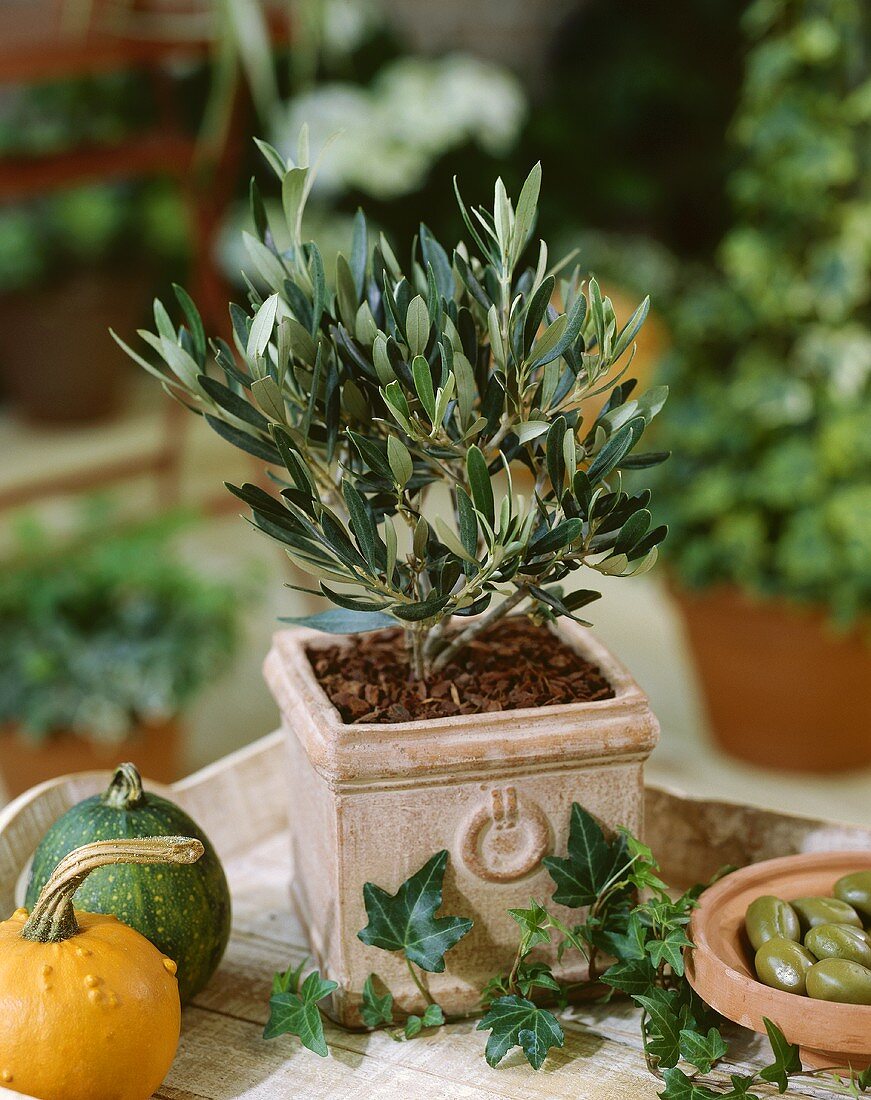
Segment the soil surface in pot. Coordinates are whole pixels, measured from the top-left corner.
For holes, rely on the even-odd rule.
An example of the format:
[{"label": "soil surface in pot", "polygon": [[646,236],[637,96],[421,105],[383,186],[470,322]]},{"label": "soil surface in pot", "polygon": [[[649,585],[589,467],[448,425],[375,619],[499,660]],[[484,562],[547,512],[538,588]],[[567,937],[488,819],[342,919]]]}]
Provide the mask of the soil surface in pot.
[{"label": "soil surface in pot", "polygon": [[590,702],[614,697],[613,689],[599,668],[583,658],[555,635],[520,617],[499,623],[469,644],[441,674],[424,684],[411,680],[409,657],[402,643],[402,631],[391,629],[368,634],[351,645],[342,644],[308,650],[308,656],[320,684],[346,723],[387,723],[563,704]]}]

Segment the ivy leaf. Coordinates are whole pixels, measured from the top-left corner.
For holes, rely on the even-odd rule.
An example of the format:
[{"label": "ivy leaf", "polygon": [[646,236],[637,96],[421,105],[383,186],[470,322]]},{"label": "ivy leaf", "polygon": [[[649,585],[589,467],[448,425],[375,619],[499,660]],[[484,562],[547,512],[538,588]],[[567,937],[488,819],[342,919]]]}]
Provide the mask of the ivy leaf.
[{"label": "ivy leaf", "polygon": [[520,952],[523,957],[536,945],[549,942],[550,936],[548,929],[548,914],[545,908],[531,898],[529,909],[509,909],[508,913],[520,927],[522,932]]},{"label": "ivy leaf", "polygon": [[444,1014],[442,1008],[437,1004],[430,1004],[427,1007],[422,1018],[423,1027],[433,1027],[442,1026],[445,1022]]},{"label": "ivy leaf", "polygon": [[556,887],[553,897],[557,903],[575,908],[591,905],[607,882],[613,872],[614,856],[598,822],[578,804],[574,803],[572,808],[567,857],[545,857],[543,861]]},{"label": "ivy leaf", "polygon": [[696,1068],[703,1074],[709,1073],[713,1065],[727,1054],[727,1047],[719,1031],[715,1028],[710,1028],[706,1035],[691,1029],[681,1029],[679,1047],[681,1057]]},{"label": "ivy leaf", "polygon": [[360,1013],[365,1024],[369,1027],[377,1027],[383,1024],[391,1024],[393,1020],[393,996],[388,990],[382,995],[377,992],[374,981],[376,975],[369,975],[364,984]]},{"label": "ivy leaf", "polygon": [[423,1029],[423,1022],[420,1016],[412,1014],[407,1019],[404,1026],[404,1035],[406,1039],[414,1038]]},{"label": "ivy leaf", "polygon": [[534,988],[545,988],[557,992],[561,992],[561,987],[554,977],[548,965],[544,963],[535,963],[528,965],[524,964],[519,967],[516,976],[516,983],[524,997],[528,997],[530,992]]},{"label": "ivy leaf", "polygon": [[296,968],[290,968],[284,972],[278,972],[274,974],[272,988],[272,993],[274,994],[286,992],[297,993],[299,989],[299,985],[302,973],[309,959],[304,958]]},{"label": "ivy leaf", "polygon": [[639,960],[633,959],[613,964],[603,973],[600,980],[604,983],[633,997],[645,994],[653,985],[656,972],[649,960]]},{"label": "ivy leaf", "polygon": [[536,1070],[541,1067],[550,1048],[564,1046],[564,1034],[558,1021],[550,1012],[517,995],[499,997],[491,1004],[487,1013],[478,1023],[477,1030],[491,1030],[485,1049],[485,1057],[490,1066],[495,1067],[513,1046],[520,1046],[531,1066]]},{"label": "ivy leaf", "polygon": [[714,1092],[706,1087],[697,1084],[681,1070],[674,1068],[663,1070],[663,1077],[666,1086],[664,1090],[658,1094],[661,1100],[724,1100],[723,1094]]},{"label": "ivy leaf", "polygon": [[694,946],[681,927],[668,932],[666,938],[649,941],[647,945],[647,950],[654,965],[658,967],[661,962],[666,962],[678,976],[682,976],[684,972],[684,948]]},{"label": "ivy leaf", "polygon": [[442,1026],[445,1022],[443,1012],[440,1006],[436,1004],[430,1004],[422,1016],[412,1014],[407,1019],[404,1026],[404,1034],[406,1039],[413,1038],[426,1028]]},{"label": "ivy leaf", "polygon": [[312,971],[297,992],[290,991],[273,993],[270,999],[270,1017],[264,1030],[264,1038],[269,1039],[288,1033],[297,1036],[305,1047],[322,1057],[328,1057],[328,1050],[324,1036],[323,1023],[317,1003],[338,988],[336,982],[323,979],[317,971]]},{"label": "ivy leaf", "polygon": [[633,998],[646,1012],[648,1016],[645,1048],[650,1055],[656,1058],[662,1067],[674,1067],[680,1057],[680,1033],[688,1024],[686,1010],[680,1011],[676,1005],[677,991],[654,988],[646,995],[637,995]]},{"label": "ivy leaf", "polygon": [[445,968],[444,954],[469,932],[473,923],[470,919],[458,917],[434,917],[442,902],[442,883],[449,855],[445,849],[435,855],[418,871],[401,885],[393,896],[370,882],[364,883],[363,894],[369,924],[357,934],[361,942],[389,951],[401,951],[406,959],[428,972],[441,973]]},{"label": "ivy leaf", "polygon": [[788,1075],[801,1072],[801,1063],[798,1045],[788,1043],[781,1030],[769,1018],[763,1018],[774,1056],[774,1062],[759,1072],[760,1079],[776,1084],[780,1093],[785,1092],[789,1084]]},{"label": "ivy leaf", "polygon": [[748,1091],[755,1084],[755,1075],[748,1076],[733,1074],[729,1076],[733,1088],[722,1100],[743,1100],[743,1098],[748,1098],[748,1100],[756,1100],[755,1096]]},{"label": "ivy leaf", "polygon": [[640,913],[636,911],[630,915],[625,932],[603,930],[599,937],[602,946],[612,955],[621,962],[644,960],[647,956],[647,940],[648,930],[642,922]]}]

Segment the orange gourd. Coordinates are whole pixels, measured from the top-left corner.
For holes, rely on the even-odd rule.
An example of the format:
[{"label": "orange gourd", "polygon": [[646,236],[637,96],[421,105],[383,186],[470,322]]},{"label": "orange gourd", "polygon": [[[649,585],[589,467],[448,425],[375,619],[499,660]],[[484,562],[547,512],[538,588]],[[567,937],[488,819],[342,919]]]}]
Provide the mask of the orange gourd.
[{"label": "orange gourd", "polygon": [[93,869],[115,863],[194,863],[203,852],[201,842],[185,836],[100,841],[75,850],[59,863],[40,895],[30,915],[22,908],[0,925],[0,1085],[45,1100],[147,1100],[162,1082],[173,1060],[178,1044],[181,1014],[175,963],[161,954],[147,939],[112,916],[73,911],[72,895]]}]

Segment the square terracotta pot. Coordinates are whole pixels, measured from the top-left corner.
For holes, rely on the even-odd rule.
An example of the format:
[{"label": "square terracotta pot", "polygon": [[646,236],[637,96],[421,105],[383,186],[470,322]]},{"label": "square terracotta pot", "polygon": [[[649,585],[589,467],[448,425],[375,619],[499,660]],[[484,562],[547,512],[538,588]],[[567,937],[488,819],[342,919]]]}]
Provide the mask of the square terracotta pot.
[{"label": "square terracotta pot", "polygon": [[[607,827],[626,826],[638,835],[642,828],[644,762],[658,739],[659,727],[643,692],[611,654],[586,630],[564,619],[557,629],[567,643],[602,670],[614,688],[614,699],[394,724],[345,724],[317,682],[306,651],[336,643],[336,637],[302,629],[277,633],[265,666],[265,676],[280,707],[290,756],[289,805],[292,860],[291,896],[322,974],[339,983],[328,1012],[344,1026],[360,1026],[359,1005],[364,981],[374,971],[388,985],[401,1009],[418,1012],[424,1005],[402,958],[363,944],[356,935],[367,923],[361,888],[369,880],[391,893],[441,848],[450,853],[441,912],[473,918],[474,929],[448,954],[445,973],[425,975],[431,993],[449,1014],[470,1013],[478,1008],[481,987],[490,976],[509,969],[517,943],[517,927],[506,910],[528,905],[531,897],[548,902],[554,886],[541,861],[547,853],[565,854],[571,806],[576,800]],[[571,981],[584,977],[582,968],[569,966],[560,971]],[[561,910],[563,918],[577,924],[577,911]]]}]

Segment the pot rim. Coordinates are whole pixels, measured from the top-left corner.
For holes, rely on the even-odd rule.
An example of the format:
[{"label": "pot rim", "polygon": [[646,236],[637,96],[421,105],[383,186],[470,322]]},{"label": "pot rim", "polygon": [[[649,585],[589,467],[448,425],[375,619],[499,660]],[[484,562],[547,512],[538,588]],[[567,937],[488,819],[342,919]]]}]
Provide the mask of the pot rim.
[{"label": "pot rim", "polygon": [[[301,627],[276,632],[263,672],[278,702],[286,724],[302,742],[315,769],[333,782],[355,785],[393,777],[404,780],[411,776],[436,778],[461,769],[466,776],[471,770],[510,772],[512,766],[569,768],[582,761],[592,764],[646,758],[658,740],[659,728],[645,694],[618,660],[584,627],[563,620],[550,628],[582,656],[596,664],[615,690],[611,699],[389,723],[345,723],[319,683],[306,650],[336,644],[336,636]],[[438,743],[438,756],[434,760],[433,743]]]}]

